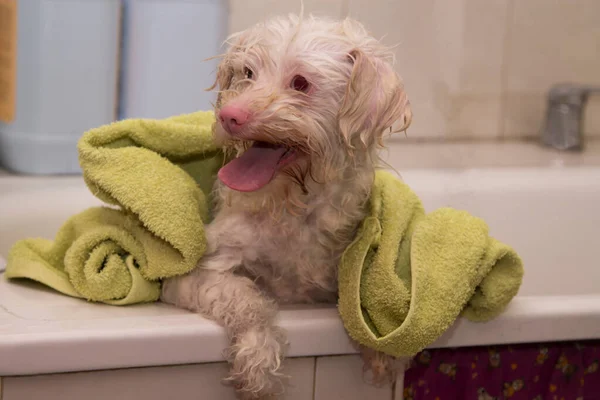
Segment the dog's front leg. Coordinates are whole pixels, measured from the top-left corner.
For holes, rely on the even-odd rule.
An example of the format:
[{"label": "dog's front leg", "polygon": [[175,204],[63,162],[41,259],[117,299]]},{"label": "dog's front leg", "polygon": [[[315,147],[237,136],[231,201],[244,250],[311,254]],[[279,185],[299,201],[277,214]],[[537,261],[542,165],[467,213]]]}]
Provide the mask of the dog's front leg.
[{"label": "dog's front leg", "polygon": [[405,369],[410,365],[410,358],[397,358],[369,348],[362,345],[357,344],[363,361],[363,370],[364,378],[367,382],[376,386],[392,385],[396,380],[399,373],[403,374]]},{"label": "dog's front leg", "polygon": [[232,271],[221,264],[218,269],[211,268],[217,260],[209,255],[197,269],[187,275],[167,280],[163,285],[161,300],[168,303],[200,313],[225,327],[231,344],[226,354],[231,366],[230,379],[244,398],[260,398],[278,392],[282,389],[280,367],[285,341],[284,333],[273,324],[277,309],[275,303],[261,292],[252,280],[242,276],[235,275]]}]

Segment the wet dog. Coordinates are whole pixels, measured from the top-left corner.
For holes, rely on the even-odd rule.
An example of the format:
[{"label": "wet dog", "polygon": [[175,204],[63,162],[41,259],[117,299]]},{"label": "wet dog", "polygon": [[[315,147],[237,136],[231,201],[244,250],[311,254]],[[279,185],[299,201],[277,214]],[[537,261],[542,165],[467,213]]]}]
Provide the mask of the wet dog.
[{"label": "wet dog", "polygon": [[[215,137],[228,152],[230,160],[219,172],[215,189],[216,205],[214,219],[207,227],[208,250],[197,268],[188,275],[165,281],[161,300],[199,313],[224,325],[231,343],[226,355],[231,366],[230,379],[244,398],[263,398],[281,391],[281,363],[286,344],[284,332],[273,323],[278,304],[295,303],[335,302],[337,297],[337,266],[343,251],[352,241],[358,226],[366,214],[366,207],[378,162],[377,150],[386,132],[405,130],[411,119],[411,112],[400,77],[394,72],[392,51],[370,35],[360,23],[349,19],[339,21],[310,17],[276,17],[235,35],[228,40],[229,48],[218,68]],[[382,354],[363,349],[363,355],[378,381],[390,376],[391,360]]]}]

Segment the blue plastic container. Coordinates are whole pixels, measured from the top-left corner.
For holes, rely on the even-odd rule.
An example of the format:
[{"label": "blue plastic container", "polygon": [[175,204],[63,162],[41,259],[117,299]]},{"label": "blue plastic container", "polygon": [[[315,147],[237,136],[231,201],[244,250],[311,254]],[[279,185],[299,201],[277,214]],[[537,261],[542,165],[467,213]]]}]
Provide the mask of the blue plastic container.
[{"label": "blue plastic container", "polygon": [[8,124],[0,123],[0,165],[15,172],[29,174],[68,174],[79,173],[76,144],[84,131],[113,121],[116,117],[117,97],[120,19],[121,4],[119,0],[77,0],[63,1],[41,0],[20,0],[18,4],[16,114],[15,120]]},{"label": "blue plastic container", "polygon": [[206,60],[223,52],[222,44],[227,34],[227,0],[124,0],[125,7],[124,12],[121,93],[119,118],[164,118],[175,115],[210,109],[217,95],[205,91],[214,81],[218,59]]}]

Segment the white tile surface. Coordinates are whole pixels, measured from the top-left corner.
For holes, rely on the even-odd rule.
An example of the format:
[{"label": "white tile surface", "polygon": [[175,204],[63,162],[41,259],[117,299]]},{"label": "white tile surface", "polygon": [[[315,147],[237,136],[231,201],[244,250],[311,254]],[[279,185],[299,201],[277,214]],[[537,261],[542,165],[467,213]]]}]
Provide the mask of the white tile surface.
[{"label": "white tile surface", "polygon": [[[161,400],[171,398],[179,400],[193,399],[222,400],[236,399],[233,389],[221,382],[229,370],[226,363],[206,364],[113,370],[18,377],[9,377],[5,379],[3,400],[96,400],[117,399],[130,400],[134,399]],[[291,376],[283,400],[312,400],[315,358],[288,359],[284,363],[284,372]]]},{"label": "white tile surface", "polygon": [[386,400],[392,398],[392,386],[376,387],[366,383],[363,378],[363,362],[359,355],[351,355],[349,356],[321,357],[317,358],[316,367],[315,393],[314,400]]}]

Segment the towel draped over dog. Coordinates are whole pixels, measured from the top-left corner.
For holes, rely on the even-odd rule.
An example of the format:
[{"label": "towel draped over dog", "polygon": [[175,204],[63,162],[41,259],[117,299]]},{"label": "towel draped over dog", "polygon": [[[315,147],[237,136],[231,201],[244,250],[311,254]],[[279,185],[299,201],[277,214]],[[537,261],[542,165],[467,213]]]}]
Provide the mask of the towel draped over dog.
[{"label": "towel draped over dog", "polygon": [[512,248],[490,237],[485,222],[465,212],[449,208],[441,208],[426,215],[420,201],[407,185],[388,172],[378,171],[369,202],[370,212],[361,225],[354,241],[345,251],[339,266],[339,311],[345,326],[351,337],[361,344],[395,356],[413,356],[436,340],[462,314],[472,321],[486,321],[500,314],[518,291],[522,281],[523,269],[521,260]]}]

